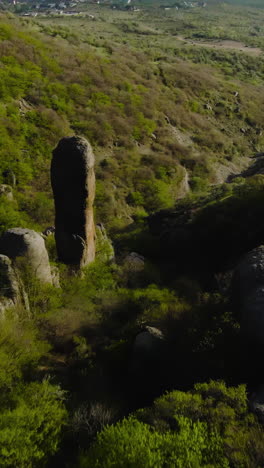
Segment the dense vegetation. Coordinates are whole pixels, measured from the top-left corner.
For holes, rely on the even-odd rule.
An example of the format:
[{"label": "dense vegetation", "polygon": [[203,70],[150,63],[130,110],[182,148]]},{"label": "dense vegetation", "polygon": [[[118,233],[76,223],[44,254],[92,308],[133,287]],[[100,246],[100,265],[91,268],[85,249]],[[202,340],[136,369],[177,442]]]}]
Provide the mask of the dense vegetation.
[{"label": "dense vegetation", "polygon": [[[242,254],[262,242],[264,233],[263,214],[263,176],[228,178],[230,174],[242,172],[250,163],[249,157],[263,150],[264,93],[263,24],[264,10],[247,6],[239,8],[228,3],[209,2],[208,8],[171,10],[145,6],[140,15],[130,11],[113,11],[107,6],[87,6],[95,15],[94,21],[84,17],[38,17],[33,20],[2,12],[0,22],[0,182],[13,186],[14,200],[0,196],[0,233],[13,226],[26,226],[40,231],[55,221],[49,177],[49,169],[52,150],[61,136],[81,133],[92,142],[96,157],[96,221],[104,223],[115,247],[117,262],[107,263],[106,246],[102,239],[96,261],[77,277],[57,262],[54,237],[45,239],[50,257],[60,270],[60,288],[38,284],[21,259],[24,283],[29,294],[31,314],[21,309],[9,310],[0,326],[0,467],[19,467],[154,467],[176,466],[263,467],[263,429],[248,408],[248,394],[259,380],[259,368],[254,349],[246,349],[239,332],[239,314],[230,298],[230,272]],[[133,361],[135,336],[147,326],[158,327],[165,337],[157,353],[138,362]],[[126,257],[133,250],[146,257],[143,270],[132,269]],[[217,47],[217,40],[240,41],[238,48]]]},{"label": "dense vegetation", "polygon": [[[243,157],[261,150],[263,113],[263,61],[261,57],[224,49],[219,50],[184,44],[175,37],[172,29],[183,35],[186,28],[177,17],[163,17],[154,10],[149,25],[144,14],[139,22],[131,22],[128,13],[118,12],[107,21],[108,12],[102,10],[102,17],[90,22],[82,18],[40,19],[35,22],[4,17],[1,27],[1,87],[1,176],[3,181],[8,181],[7,171],[13,170],[17,181],[17,206],[10,207],[15,224],[19,223],[41,227],[51,222],[53,209],[49,186],[49,163],[52,149],[60,136],[76,132],[87,136],[95,148],[97,159],[97,219],[114,228],[125,226],[135,217],[141,218],[160,209],[172,207],[176,198],[187,193],[186,177],[190,178],[190,186],[195,193],[204,192],[209,184],[224,181],[229,172],[243,167]],[[197,23],[215,24],[214,16],[209,20],[186,11],[186,23],[191,24],[192,34],[198,34]],[[244,40],[237,28],[233,31],[236,38]],[[6,219],[8,225],[14,221]],[[143,27],[148,27],[146,35]]]}]

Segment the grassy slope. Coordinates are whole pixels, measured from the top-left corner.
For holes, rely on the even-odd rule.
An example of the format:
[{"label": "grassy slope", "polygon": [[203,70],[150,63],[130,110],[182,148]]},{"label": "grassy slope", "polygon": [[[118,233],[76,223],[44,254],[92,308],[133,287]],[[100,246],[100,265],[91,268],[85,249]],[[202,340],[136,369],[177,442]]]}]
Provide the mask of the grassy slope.
[{"label": "grassy slope", "polygon": [[[221,182],[228,172],[227,165],[239,169],[243,164],[243,157],[261,150],[263,139],[261,132],[263,117],[263,58],[231,51],[219,51],[185,44],[177,39],[177,35],[199,35],[205,24],[212,29],[214,38],[225,18],[234,21],[228,37],[243,40],[244,29],[252,19],[242,15],[239,28],[235,21],[238,11],[225,6],[218,21],[218,10],[206,9],[176,13],[145,10],[139,14],[112,11],[108,8],[88,7],[96,16],[95,22],[84,18],[39,18],[35,21],[2,16],[1,41],[2,80],[1,101],[2,111],[1,172],[11,167],[17,177],[17,200],[24,213],[20,222],[41,226],[52,223],[52,204],[49,186],[49,163],[52,149],[60,136],[78,132],[89,138],[94,146],[98,164],[97,173],[98,186],[97,207],[97,218],[113,227],[123,226],[134,216],[139,218],[159,209],[172,207],[177,197],[182,195],[182,181],[186,174],[183,167],[187,168],[192,188],[198,193],[205,190],[207,184]],[[261,18],[255,17],[254,27],[258,27]],[[261,45],[260,33],[255,45]],[[23,108],[22,98],[28,108]],[[243,127],[247,133],[241,133]]]}]

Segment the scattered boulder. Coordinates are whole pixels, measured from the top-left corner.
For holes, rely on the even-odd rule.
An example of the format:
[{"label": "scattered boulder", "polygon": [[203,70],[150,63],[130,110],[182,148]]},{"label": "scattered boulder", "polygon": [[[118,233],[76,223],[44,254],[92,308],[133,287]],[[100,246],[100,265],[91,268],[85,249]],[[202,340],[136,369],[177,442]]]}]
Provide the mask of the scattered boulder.
[{"label": "scattered boulder", "polygon": [[0,253],[1,253],[7,256],[15,262],[18,257],[24,257],[33,275],[42,282],[47,283],[52,283],[51,271],[50,267],[48,254],[45,245],[44,240],[41,235],[32,230],[23,228],[14,228],[6,231],[2,236],[0,240]]},{"label": "scattered boulder", "polygon": [[243,335],[255,344],[264,345],[264,283],[263,286],[260,286],[252,290],[252,291],[249,295],[244,297],[241,308],[241,331]]},{"label": "scattered boulder", "polygon": [[145,266],[145,258],[139,254],[135,252],[131,252],[125,257],[124,262],[125,269],[131,272],[140,272],[144,270]]},{"label": "scattered boulder", "polygon": [[259,420],[260,423],[264,424],[264,386],[263,384],[259,386],[259,387],[251,396],[249,400],[249,406],[252,412],[256,415]]},{"label": "scattered boulder", "polygon": [[207,102],[204,106],[205,109],[211,111],[213,110],[212,105],[208,103]]},{"label": "scattered boulder", "polygon": [[35,108],[30,104],[26,101],[26,100],[22,98],[19,102],[19,110],[20,114],[24,116],[27,112],[31,111]]},{"label": "scattered boulder", "polygon": [[13,201],[14,197],[13,196],[13,191],[11,186],[6,184],[1,184],[0,187],[0,197],[4,197],[9,201]]},{"label": "scattered boulder", "polygon": [[58,256],[59,260],[65,263],[77,266],[82,267],[93,261],[95,257],[95,230],[93,212],[93,205],[95,194],[94,156],[91,146],[87,140],[81,137],[67,137],[61,139],[54,151],[51,166],[51,182],[54,196],[56,217],[55,215],[55,237]]},{"label": "scattered boulder", "polygon": [[264,244],[247,253],[235,269],[233,277],[233,290],[239,302],[244,302],[245,298],[249,296],[255,290],[260,286],[264,285]]},{"label": "scattered boulder", "polygon": [[137,357],[140,355],[141,359],[143,357],[149,359],[151,359],[159,354],[162,346],[164,342],[164,336],[162,332],[158,329],[150,326],[146,326],[144,331],[141,332],[136,336],[134,344],[134,356]]},{"label": "scattered boulder", "polygon": [[247,254],[237,267],[234,272],[232,288],[233,292],[233,299],[236,306],[240,313],[241,329],[242,334],[249,340],[257,344],[264,345],[264,246],[262,245],[253,250]]},{"label": "scattered boulder", "polygon": [[122,267],[122,273],[123,271],[122,277],[128,287],[132,287],[134,288],[141,287],[148,283],[149,268],[146,268],[146,259],[141,255],[135,252],[131,252],[121,259]]},{"label": "scattered boulder", "polygon": [[42,233],[43,236],[46,237],[51,236],[49,235],[55,234],[55,228],[54,226],[50,226],[46,228]]},{"label": "scattered boulder", "polygon": [[131,379],[131,385],[133,389],[133,393],[138,393],[141,398],[149,398],[153,395],[158,393],[163,387],[166,378],[164,372],[166,373],[166,341],[162,331],[154,327],[146,326],[135,338],[133,345],[131,365],[129,375]]},{"label": "scattered boulder", "polygon": [[28,298],[26,294],[23,286],[16,271],[12,266],[12,262],[8,257],[4,255],[0,255],[0,318],[3,318],[6,309],[22,304],[28,311],[29,307]]}]

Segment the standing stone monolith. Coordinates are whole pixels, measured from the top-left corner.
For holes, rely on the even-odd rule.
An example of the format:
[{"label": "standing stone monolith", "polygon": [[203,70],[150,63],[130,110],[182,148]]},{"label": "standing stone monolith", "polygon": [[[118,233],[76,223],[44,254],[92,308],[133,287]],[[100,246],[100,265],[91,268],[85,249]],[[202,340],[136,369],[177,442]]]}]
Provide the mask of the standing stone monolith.
[{"label": "standing stone monolith", "polygon": [[61,139],[53,152],[53,156],[51,166],[51,183],[54,195],[55,209],[55,237],[58,256],[59,260],[67,264],[74,265],[78,267],[82,267],[93,261],[95,257],[95,230],[93,212],[93,205],[95,194],[94,156],[91,145],[85,138],[81,137],[66,137]]}]

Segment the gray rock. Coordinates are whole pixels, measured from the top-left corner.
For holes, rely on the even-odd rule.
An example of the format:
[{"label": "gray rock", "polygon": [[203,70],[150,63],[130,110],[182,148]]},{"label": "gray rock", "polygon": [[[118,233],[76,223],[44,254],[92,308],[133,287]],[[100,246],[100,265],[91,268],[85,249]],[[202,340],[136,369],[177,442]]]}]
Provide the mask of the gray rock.
[{"label": "gray rock", "polygon": [[129,377],[133,386],[133,392],[138,393],[142,399],[142,394],[147,398],[155,394],[160,392],[165,380],[166,370],[164,374],[166,367],[166,358],[167,348],[165,338],[161,330],[151,326],[146,326],[135,338],[133,345],[130,367],[129,368]]},{"label": "gray rock", "polygon": [[237,267],[234,272],[232,288],[233,290],[233,299],[240,313],[241,319],[241,332],[247,339],[256,343],[257,344],[264,344],[264,246],[260,246],[247,254]]},{"label": "gray rock", "polygon": [[241,306],[241,331],[243,335],[251,341],[254,341],[255,343],[264,344],[264,285],[253,289],[251,293],[243,299]]},{"label": "gray rock", "polygon": [[0,317],[4,316],[6,310],[10,308],[19,305],[23,305],[28,311],[29,307],[28,298],[26,294],[22,283],[19,276],[15,270],[12,266],[12,262],[8,257],[4,255],[0,255]]},{"label": "gray rock", "polygon": [[262,245],[247,253],[242,260],[236,268],[234,272],[233,281],[233,286],[236,290],[236,294],[237,294],[242,298],[247,297],[251,292],[253,290],[262,285],[264,286],[264,246]]},{"label": "gray rock", "polygon": [[252,412],[258,417],[259,420],[263,425],[264,421],[264,384],[260,385],[258,389],[254,392],[249,400],[249,406]]},{"label": "gray rock", "polygon": [[58,257],[60,261],[80,267],[84,266],[93,261],[95,257],[95,232],[93,212],[93,206],[95,191],[94,157],[92,149],[87,140],[81,137],[68,137],[61,139],[54,151],[51,166],[51,182],[54,196],[56,216],[55,219],[55,235]]},{"label": "gray rock", "polygon": [[46,237],[50,236],[54,234],[55,234],[55,228],[54,226],[50,226],[46,228],[42,233],[43,236]]},{"label": "gray rock", "polygon": [[18,228],[13,228],[5,232],[0,239],[0,253],[6,255],[15,262],[20,257],[24,257],[33,275],[42,282],[47,283],[52,283],[51,271],[50,267],[48,254],[45,245],[44,241],[41,235],[30,229]]},{"label": "gray rock", "polygon": [[144,331],[141,332],[136,336],[134,344],[134,355],[139,355],[147,357],[152,357],[159,352],[164,340],[164,336],[162,332],[158,329],[154,327],[146,326]]},{"label": "gray rock", "polygon": [[133,272],[139,272],[144,270],[145,266],[145,258],[139,254],[135,252],[131,252],[125,257],[124,261],[124,265],[125,269],[130,271]]},{"label": "gray rock", "polygon": [[212,111],[212,107],[211,104],[207,103],[204,105],[204,107],[205,109],[211,111]]},{"label": "gray rock", "polygon": [[0,186],[0,197],[5,197],[7,200],[12,201],[14,200],[12,188],[10,185],[2,184]]},{"label": "gray rock", "polygon": [[148,326],[137,335],[134,341],[130,371],[131,377],[134,376],[140,387],[142,382],[144,382],[144,386],[148,386],[152,387],[152,383],[156,380],[156,370],[158,376],[162,370],[165,348],[165,340],[162,332],[158,328]]}]

